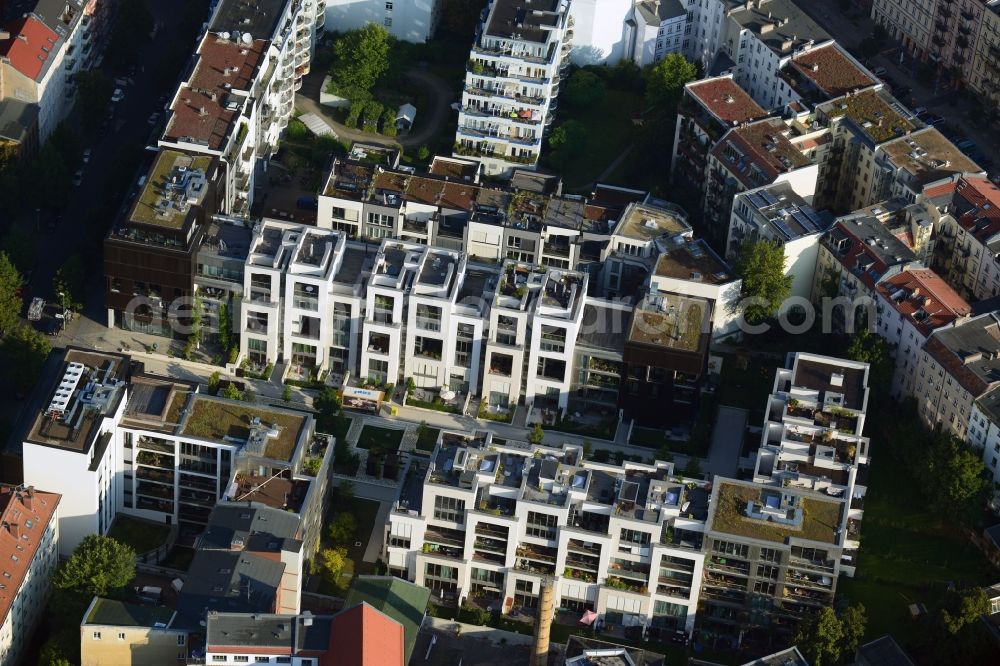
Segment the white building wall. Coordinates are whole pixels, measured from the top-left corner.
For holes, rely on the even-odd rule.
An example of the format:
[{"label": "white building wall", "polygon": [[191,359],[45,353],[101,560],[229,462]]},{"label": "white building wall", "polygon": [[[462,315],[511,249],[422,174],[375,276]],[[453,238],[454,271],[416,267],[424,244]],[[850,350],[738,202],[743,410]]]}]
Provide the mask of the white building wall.
[{"label": "white building wall", "polygon": [[573,47],[570,54],[571,62],[581,66],[591,64],[614,64],[627,56],[627,45],[623,31],[625,20],[633,8],[633,0],[571,0],[569,14],[573,24]]},{"label": "white building wall", "polygon": [[423,43],[431,38],[436,20],[437,0],[327,0],[326,13],[326,27],[342,32],[362,28],[371,23],[384,26],[393,36],[400,40],[415,43]]}]

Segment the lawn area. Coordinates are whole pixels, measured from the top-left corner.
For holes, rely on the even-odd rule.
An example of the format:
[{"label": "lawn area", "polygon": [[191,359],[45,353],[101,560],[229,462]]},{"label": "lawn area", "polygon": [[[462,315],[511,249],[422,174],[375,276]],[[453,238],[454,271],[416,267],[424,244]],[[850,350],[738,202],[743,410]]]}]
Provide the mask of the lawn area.
[{"label": "lawn area", "polygon": [[258,417],[262,425],[277,425],[280,431],[277,437],[268,439],[265,450],[265,456],[272,459],[287,461],[291,459],[300,430],[304,424],[304,418],[293,413],[285,412],[280,413],[256,407],[251,404],[225,401],[200,397],[196,397],[192,402],[189,415],[184,427],[183,435],[216,440],[221,440],[227,437],[245,440],[249,437],[251,423],[254,417]]},{"label": "lawn area", "polygon": [[[773,388],[776,367],[782,363],[776,358],[752,356],[744,360],[734,355],[727,354],[723,356],[721,376],[716,398],[717,404],[748,409],[750,412],[748,424],[761,424],[763,420],[766,401]],[[747,367],[740,367],[745,362]]]},{"label": "lawn area", "polygon": [[438,428],[425,427],[425,428],[418,430],[418,438],[416,444],[416,449],[429,452],[433,450],[440,432]]},{"label": "lawn area", "polygon": [[159,524],[122,515],[117,515],[107,535],[133,548],[137,554],[143,554],[155,549],[165,543],[170,531],[170,527],[164,524]]},{"label": "lawn area", "polygon": [[931,613],[935,613],[949,581],[954,581],[959,588],[993,583],[1000,575],[989,564],[981,553],[952,525],[944,522],[928,508],[927,501],[906,473],[893,467],[890,455],[886,452],[872,464],[861,529],[862,545],[855,579],[841,577],[837,592],[851,601],[865,604],[869,618],[866,636],[869,640],[889,632],[905,647],[921,645],[924,640],[920,624],[910,618],[908,604],[923,602]]},{"label": "lawn area", "polygon": [[356,447],[367,450],[375,450],[385,452],[392,452],[397,451],[401,442],[404,432],[403,430],[378,427],[379,426],[365,425],[361,432]]},{"label": "lawn area", "polygon": [[[364,563],[363,558],[373,530],[376,528],[376,520],[379,508],[379,502],[360,498],[352,497],[344,504],[339,502],[328,508],[324,524],[330,524],[339,511],[347,511],[354,516],[357,529],[354,541],[345,545],[348,555],[348,562],[339,585],[334,585],[325,579],[321,581],[319,593],[341,596],[347,591],[355,574],[368,574],[375,573],[374,563]],[[335,547],[325,530],[321,540],[321,548]]]},{"label": "lawn area", "polygon": [[[635,129],[630,116],[642,108],[642,96],[634,91],[626,91],[609,88],[601,101],[579,110],[559,109],[560,123],[571,119],[581,122],[587,129],[586,158],[573,160],[560,171],[568,190],[584,188],[589,192],[589,185],[635,140]],[[547,151],[543,150],[543,160]]]}]

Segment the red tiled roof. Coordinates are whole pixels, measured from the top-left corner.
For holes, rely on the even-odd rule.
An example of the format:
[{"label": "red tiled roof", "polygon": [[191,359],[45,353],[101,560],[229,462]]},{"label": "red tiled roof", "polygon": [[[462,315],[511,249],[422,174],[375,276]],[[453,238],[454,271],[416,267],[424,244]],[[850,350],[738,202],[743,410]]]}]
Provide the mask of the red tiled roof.
[{"label": "red tiled roof", "polygon": [[761,107],[737,84],[729,77],[713,78],[689,85],[687,89],[707,110],[724,123],[734,124],[765,116],[767,112]]},{"label": "red tiled roof", "polygon": [[967,366],[964,360],[958,356],[944,343],[939,339],[936,334],[927,339],[924,349],[946,372],[956,379],[959,385],[975,398],[984,394],[990,386]]},{"label": "red tiled roof", "polygon": [[[933,331],[971,313],[971,307],[957,292],[931,269],[908,269],[878,285],[877,291],[887,304],[895,309],[904,317],[912,319],[915,326],[926,337]],[[915,315],[921,312],[926,313],[926,317],[918,320]],[[895,293],[899,300],[892,298]]]},{"label": "red tiled roof", "polygon": [[165,138],[172,140],[192,140],[203,143],[213,150],[222,148],[239,111],[227,108],[227,100],[231,90],[248,90],[268,43],[264,40],[257,40],[248,45],[220,39],[212,34],[206,34],[199,48],[199,59],[191,78],[180,90],[172,108],[173,114],[165,132]]},{"label": "red tiled roof", "polygon": [[950,181],[934,186],[925,188],[922,193],[929,198],[935,198],[951,194],[954,192],[957,186],[956,182],[949,180]]},{"label": "red tiled roof", "polygon": [[[810,164],[810,160],[801,153],[781,132],[786,129],[784,123],[777,119],[769,119],[730,130],[712,150],[712,154],[736,177],[748,188],[754,188],[773,182],[778,175]],[[745,158],[735,164],[727,156],[730,146]],[[752,174],[754,165],[761,177],[753,179]]]},{"label": "red tiled roof", "polygon": [[0,525],[0,570],[4,575],[0,589],[0,624],[7,617],[14,599],[20,590],[44,534],[56,511],[61,495],[53,493],[43,492],[31,488],[20,490],[12,486],[0,486]]},{"label": "red tiled roof", "polygon": [[0,56],[7,58],[15,69],[23,75],[37,82],[44,70],[47,60],[53,56],[60,36],[41,21],[31,16],[26,16],[8,25],[7,30],[12,37],[0,43]]},{"label": "red tiled roof", "polygon": [[404,630],[403,626],[366,603],[362,603],[335,616],[331,622],[330,637],[330,648],[321,659],[321,666],[402,666],[404,662]]},{"label": "red tiled roof", "polygon": [[836,97],[853,90],[873,85],[877,82],[855,65],[835,42],[828,45],[814,49],[794,58],[792,62],[794,67],[804,76],[811,80],[818,88],[832,97]]},{"label": "red tiled roof", "polygon": [[957,183],[953,198],[956,219],[959,225],[975,237],[982,244],[989,243],[1000,231],[1000,189],[986,177],[961,177]]}]

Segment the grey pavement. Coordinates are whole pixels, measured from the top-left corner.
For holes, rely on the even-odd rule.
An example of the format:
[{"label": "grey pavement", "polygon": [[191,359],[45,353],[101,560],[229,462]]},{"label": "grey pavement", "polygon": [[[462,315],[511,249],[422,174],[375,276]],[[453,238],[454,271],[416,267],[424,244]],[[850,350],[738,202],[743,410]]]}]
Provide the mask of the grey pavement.
[{"label": "grey pavement", "polygon": [[704,471],[714,474],[735,478],[741,449],[749,413],[746,409],[720,405],[717,411],[708,458],[704,466]]}]

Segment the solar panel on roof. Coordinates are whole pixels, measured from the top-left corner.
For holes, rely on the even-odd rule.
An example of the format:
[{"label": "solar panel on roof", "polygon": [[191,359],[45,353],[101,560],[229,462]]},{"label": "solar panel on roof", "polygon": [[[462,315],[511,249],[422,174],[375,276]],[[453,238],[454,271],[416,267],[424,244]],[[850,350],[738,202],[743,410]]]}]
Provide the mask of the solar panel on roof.
[{"label": "solar panel on roof", "polygon": [[764,199],[757,194],[750,194],[747,198],[751,205],[758,209],[764,208],[767,205]]},{"label": "solar panel on roof", "polygon": [[759,193],[762,198],[770,205],[776,204],[779,200],[767,190],[761,190]]},{"label": "solar panel on roof", "polygon": [[778,229],[787,239],[791,239],[795,237],[795,235],[783,220],[776,219],[772,221]]},{"label": "solar panel on roof", "polygon": [[797,210],[792,213],[792,218],[802,226],[802,228],[808,232],[815,232],[820,230],[806,215],[802,210]]}]

